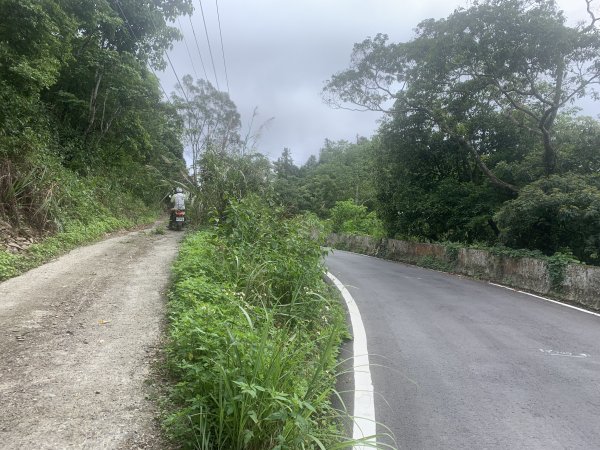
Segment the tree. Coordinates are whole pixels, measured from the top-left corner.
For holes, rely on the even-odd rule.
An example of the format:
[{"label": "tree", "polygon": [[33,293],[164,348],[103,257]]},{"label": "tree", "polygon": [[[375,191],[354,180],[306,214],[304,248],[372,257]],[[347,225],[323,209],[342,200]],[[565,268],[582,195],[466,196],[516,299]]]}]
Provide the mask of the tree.
[{"label": "tree", "polygon": [[198,164],[200,169],[198,175],[197,199],[200,203],[198,210],[200,211],[199,220],[206,221],[211,218],[220,220],[224,217],[226,208],[231,201],[240,200],[251,194],[256,194],[263,198],[271,198],[271,164],[267,157],[259,153],[224,153],[209,147],[200,157]]},{"label": "tree", "polygon": [[299,171],[298,167],[295,165],[289,148],[284,148],[281,156],[273,164],[274,169],[275,173],[278,178],[284,178],[295,177],[298,175]]},{"label": "tree", "polygon": [[372,147],[373,143],[365,139],[360,140],[356,145],[345,141],[331,141],[326,139],[318,160],[314,157],[309,158],[299,171],[299,199],[298,209],[302,211],[311,211],[322,217],[327,217],[331,208],[339,201],[353,199],[357,204],[361,204],[372,210],[374,206],[375,197]]},{"label": "tree", "polygon": [[384,233],[382,224],[374,212],[369,212],[365,206],[356,204],[353,200],[348,200],[344,201],[338,201],[330,211],[331,217],[331,230],[335,233],[344,233],[364,235],[369,235],[375,237],[383,237]]},{"label": "tree", "polygon": [[300,200],[300,169],[295,165],[289,149],[285,147],[280,157],[273,163],[274,177],[273,189],[277,200],[285,207],[287,213],[291,214],[295,214],[299,212]]},{"label": "tree", "polygon": [[24,142],[23,135],[27,134],[30,141],[40,142],[48,138],[45,127],[45,112],[39,100],[42,92],[55,84],[63,68],[71,58],[71,45],[77,24],[52,0],[33,1],[0,0],[0,87],[0,156],[9,153],[12,158],[31,150],[31,146]]},{"label": "tree", "polygon": [[557,170],[555,126],[558,113],[573,101],[586,95],[597,97],[597,86],[600,82],[600,35],[597,19],[592,11],[591,0],[585,0],[590,19],[587,24],[574,27],[567,26],[562,12],[558,10],[554,1],[506,0],[476,0],[471,8],[457,10],[445,20],[425,20],[418,26],[416,38],[406,43],[388,43],[388,37],[381,34],[355,45],[350,68],[333,76],[325,85],[324,94],[332,105],[340,107],[350,104],[362,109],[383,111],[392,115],[408,115],[421,114],[432,130],[438,129],[464,149],[494,186],[514,192],[518,191],[519,187],[498,177],[489,167],[486,161],[496,149],[482,148],[482,137],[491,131],[478,119],[499,113],[508,118],[517,126],[535,135],[542,149],[542,162],[546,176]]},{"label": "tree", "polygon": [[556,126],[557,134],[556,142],[560,152],[558,156],[558,173],[574,172],[581,174],[589,174],[600,173],[600,153],[599,149],[600,137],[600,121],[590,117],[577,117],[563,116],[557,118],[557,122]]},{"label": "tree", "polygon": [[186,144],[191,153],[193,178],[197,184],[198,179],[199,163],[203,154],[208,150],[225,154],[240,151],[241,142],[239,133],[241,126],[240,116],[234,103],[225,92],[221,92],[214,88],[210,82],[199,78],[195,83],[190,75],[185,75],[182,80],[182,85],[178,87],[179,94],[173,97],[184,123]]},{"label": "tree", "polygon": [[[180,33],[168,23],[178,15],[191,12],[192,0],[0,0],[0,161],[0,173],[9,173],[10,177],[1,177],[0,197],[11,202],[11,212],[0,211],[1,216],[21,216],[33,226],[53,228],[65,220],[47,213],[50,204],[57,215],[70,196],[75,199],[70,210],[94,200],[116,203],[111,195],[118,193],[120,198],[153,203],[162,197],[160,179],[177,176],[183,164],[180,123],[172,108],[163,102],[158,81],[147,65],[162,67],[164,51]],[[74,194],[82,184],[87,192]]]},{"label": "tree", "polygon": [[559,252],[571,253],[579,259],[594,264],[600,263],[600,178],[596,175],[585,175],[568,174],[545,177],[523,188],[518,198],[505,203],[496,216],[501,232],[501,241],[510,246],[520,248],[538,249],[549,255]]},{"label": "tree", "polygon": [[[433,130],[427,126],[422,126],[423,116],[415,114],[410,116],[397,116],[383,125],[379,132],[378,144],[374,149],[375,185],[377,192],[377,211],[385,226],[388,235],[404,238],[415,238],[441,241],[446,240],[466,242],[496,242],[497,228],[492,215],[502,202],[512,198],[507,191],[494,189],[461,146],[456,141],[447,139],[441,130]],[[502,121],[495,125],[496,131],[487,145],[497,147],[496,155],[503,164],[507,178],[516,174],[513,164],[518,167],[521,162],[520,154],[512,152],[513,147],[520,148],[527,147],[527,134],[511,134],[509,130],[503,130]],[[491,167],[498,171],[497,162],[489,160]]]},{"label": "tree", "polygon": [[169,25],[169,21],[180,14],[191,12],[191,0],[163,0],[148,2],[141,0],[53,0],[57,7],[74,20],[75,27],[70,34],[71,50],[56,82],[42,95],[42,99],[50,108],[60,130],[62,154],[69,167],[81,173],[89,173],[103,161],[112,160],[114,155],[128,154],[132,159],[145,159],[148,147],[148,130],[144,129],[142,116],[151,115],[153,110],[160,115],[161,94],[158,81],[148,68],[148,64],[164,68],[163,54],[173,40],[181,37],[178,29]]}]

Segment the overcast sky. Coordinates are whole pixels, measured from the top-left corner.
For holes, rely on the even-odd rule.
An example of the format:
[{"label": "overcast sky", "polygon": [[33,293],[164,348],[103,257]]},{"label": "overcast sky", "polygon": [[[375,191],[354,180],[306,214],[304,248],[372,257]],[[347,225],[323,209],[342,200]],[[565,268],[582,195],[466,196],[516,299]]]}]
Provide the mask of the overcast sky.
[{"label": "overcast sky", "polygon": [[[218,0],[230,95],[242,117],[245,134],[254,108],[258,108],[258,116],[255,120],[254,130],[270,118],[274,119],[263,132],[257,148],[275,160],[286,146],[290,149],[295,162],[302,165],[311,154],[317,155],[325,139],[354,141],[357,135],[371,137],[377,129],[379,114],[354,112],[332,109],[322,102],[321,91],[324,83],[333,74],[348,67],[353,44],[378,33],[387,33],[392,41],[406,41],[412,39],[415,26],[424,19],[446,17],[458,6],[467,6],[467,0]],[[179,78],[186,74],[205,78],[201,56],[210,82],[216,85],[215,77],[198,0],[193,0],[196,10],[192,19],[200,51],[197,49],[189,19],[185,16],[179,20],[186,40],[177,42],[169,54]],[[227,90],[215,0],[202,0],[216,71],[216,78],[221,90]],[[558,3],[572,21],[585,18],[585,0],[559,0]],[[172,69],[159,74],[166,92],[174,92],[177,81]],[[596,116],[600,113],[600,104],[589,101],[585,113]]]}]

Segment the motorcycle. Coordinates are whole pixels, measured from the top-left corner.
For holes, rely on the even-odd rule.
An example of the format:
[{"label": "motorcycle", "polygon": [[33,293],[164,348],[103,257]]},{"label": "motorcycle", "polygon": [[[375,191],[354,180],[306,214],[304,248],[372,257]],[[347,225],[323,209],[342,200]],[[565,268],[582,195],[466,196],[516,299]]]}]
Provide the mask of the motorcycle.
[{"label": "motorcycle", "polygon": [[173,209],[171,212],[169,227],[170,229],[174,229],[177,231],[181,231],[184,225],[185,221],[185,210]]}]

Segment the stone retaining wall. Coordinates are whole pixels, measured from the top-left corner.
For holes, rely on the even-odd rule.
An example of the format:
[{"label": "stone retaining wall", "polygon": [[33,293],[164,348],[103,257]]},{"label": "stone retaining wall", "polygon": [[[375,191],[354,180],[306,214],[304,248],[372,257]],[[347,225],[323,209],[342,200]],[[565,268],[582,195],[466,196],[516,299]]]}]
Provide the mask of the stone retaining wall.
[{"label": "stone retaining wall", "polygon": [[362,236],[331,234],[327,242],[331,247],[383,258],[436,268],[483,279],[568,301],[600,312],[600,267],[577,264],[568,264],[564,271],[564,278],[559,286],[553,286],[547,261],[533,258],[518,258],[494,254],[485,250],[462,248],[454,250],[440,244],[430,244],[388,239],[378,239]]}]

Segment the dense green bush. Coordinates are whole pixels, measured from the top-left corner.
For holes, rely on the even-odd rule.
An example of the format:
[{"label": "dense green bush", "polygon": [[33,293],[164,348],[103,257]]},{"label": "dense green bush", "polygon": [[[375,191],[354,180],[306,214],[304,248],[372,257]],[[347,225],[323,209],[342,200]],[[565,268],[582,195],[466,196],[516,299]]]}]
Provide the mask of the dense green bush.
[{"label": "dense green bush", "polygon": [[0,281],[9,278],[38,265],[59,254],[76,246],[102,237],[105,233],[154,220],[157,215],[156,207],[149,207],[131,192],[120,188],[118,183],[108,178],[97,176],[81,177],[62,166],[55,156],[38,151],[14,163],[8,160],[0,161],[0,217],[11,223],[14,229],[33,236],[37,242],[25,251],[14,255],[0,249]]},{"label": "dense green bush", "polygon": [[368,212],[367,207],[363,205],[358,205],[352,200],[338,201],[330,211],[331,231],[335,233],[342,233],[368,235],[375,237],[383,237],[385,234],[382,223],[377,217],[376,212]]},{"label": "dense green bush", "polygon": [[571,253],[577,258],[586,262],[596,264],[600,263],[600,177],[589,175],[566,174],[561,176],[557,175],[541,179],[523,188],[517,199],[505,203],[496,216],[500,228],[502,241],[511,247],[537,249],[548,255],[558,252]]},{"label": "dense green bush", "polygon": [[274,211],[254,196],[229,205],[224,223],[217,228],[192,235],[183,244],[174,269],[175,279],[170,296],[170,343],[168,349],[168,363],[176,379],[172,397],[175,409],[166,422],[168,432],[184,448],[217,449],[254,449],[345,448],[330,401],[334,386],[337,349],[345,332],[344,316],[338,301],[332,300],[329,288],[322,279],[323,271],[318,222],[299,218],[285,221],[280,210]]}]

